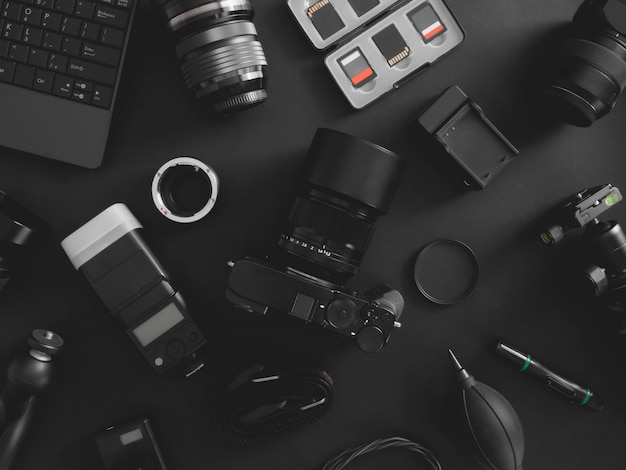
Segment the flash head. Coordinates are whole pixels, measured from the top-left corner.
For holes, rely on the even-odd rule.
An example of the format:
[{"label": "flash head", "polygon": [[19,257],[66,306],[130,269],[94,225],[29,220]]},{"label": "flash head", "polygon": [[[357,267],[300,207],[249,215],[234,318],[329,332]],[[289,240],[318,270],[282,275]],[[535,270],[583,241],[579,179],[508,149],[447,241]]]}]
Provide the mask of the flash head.
[{"label": "flash head", "polygon": [[152,195],[154,203],[161,214],[173,221],[181,223],[190,223],[200,220],[213,209],[218,195],[219,181],[217,175],[208,165],[197,159],[185,156],[172,159],[161,166],[154,176],[152,184]]}]

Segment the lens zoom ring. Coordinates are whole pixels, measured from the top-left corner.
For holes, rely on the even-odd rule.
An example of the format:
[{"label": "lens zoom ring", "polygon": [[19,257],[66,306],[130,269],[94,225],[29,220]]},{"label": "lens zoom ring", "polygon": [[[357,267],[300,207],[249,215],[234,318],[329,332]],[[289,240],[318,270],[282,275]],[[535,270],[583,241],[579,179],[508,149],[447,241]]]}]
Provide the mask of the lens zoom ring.
[{"label": "lens zoom ring", "polygon": [[252,67],[261,67],[267,65],[264,54],[255,53],[248,47],[244,47],[232,52],[232,57],[223,63],[219,60],[204,59],[203,65],[197,64],[193,61],[184,63],[182,68],[185,79],[189,88],[193,88],[204,82],[219,82],[225,74],[235,72]]}]

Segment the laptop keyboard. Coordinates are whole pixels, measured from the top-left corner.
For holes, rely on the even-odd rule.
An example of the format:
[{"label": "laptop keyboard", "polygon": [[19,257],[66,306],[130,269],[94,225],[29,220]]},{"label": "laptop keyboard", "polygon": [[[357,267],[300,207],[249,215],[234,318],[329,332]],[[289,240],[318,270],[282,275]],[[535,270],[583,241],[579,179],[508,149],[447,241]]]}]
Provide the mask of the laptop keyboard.
[{"label": "laptop keyboard", "polygon": [[82,103],[107,109],[111,107],[114,87],[121,63],[126,36],[130,28],[131,13],[133,0],[99,0],[95,1],[79,0],[0,0],[0,82],[9,83]]}]

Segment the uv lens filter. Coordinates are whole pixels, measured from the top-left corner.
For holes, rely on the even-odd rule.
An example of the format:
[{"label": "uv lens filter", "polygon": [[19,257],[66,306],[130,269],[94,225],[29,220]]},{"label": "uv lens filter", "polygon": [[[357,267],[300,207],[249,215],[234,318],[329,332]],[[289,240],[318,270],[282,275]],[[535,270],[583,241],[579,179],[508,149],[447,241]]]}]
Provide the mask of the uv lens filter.
[{"label": "uv lens filter", "polygon": [[414,268],[414,279],[419,290],[426,298],[435,303],[443,305],[450,305],[459,303],[466,299],[475,289],[478,279],[478,264],[476,256],[469,246],[459,241],[448,239],[439,239],[428,244],[421,250],[417,257]]}]

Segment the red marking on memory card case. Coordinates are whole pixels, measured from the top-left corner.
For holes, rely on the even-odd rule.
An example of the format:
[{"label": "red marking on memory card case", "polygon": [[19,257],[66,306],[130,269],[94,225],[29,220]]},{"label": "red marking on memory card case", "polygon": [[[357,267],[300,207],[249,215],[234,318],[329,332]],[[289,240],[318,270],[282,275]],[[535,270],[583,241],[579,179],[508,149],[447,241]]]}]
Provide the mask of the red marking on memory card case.
[{"label": "red marking on memory card case", "polygon": [[373,70],[372,69],[368,67],[368,68],[362,71],[358,74],[355,76],[351,78],[353,85],[357,85],[369,77],[373,74]]}]

